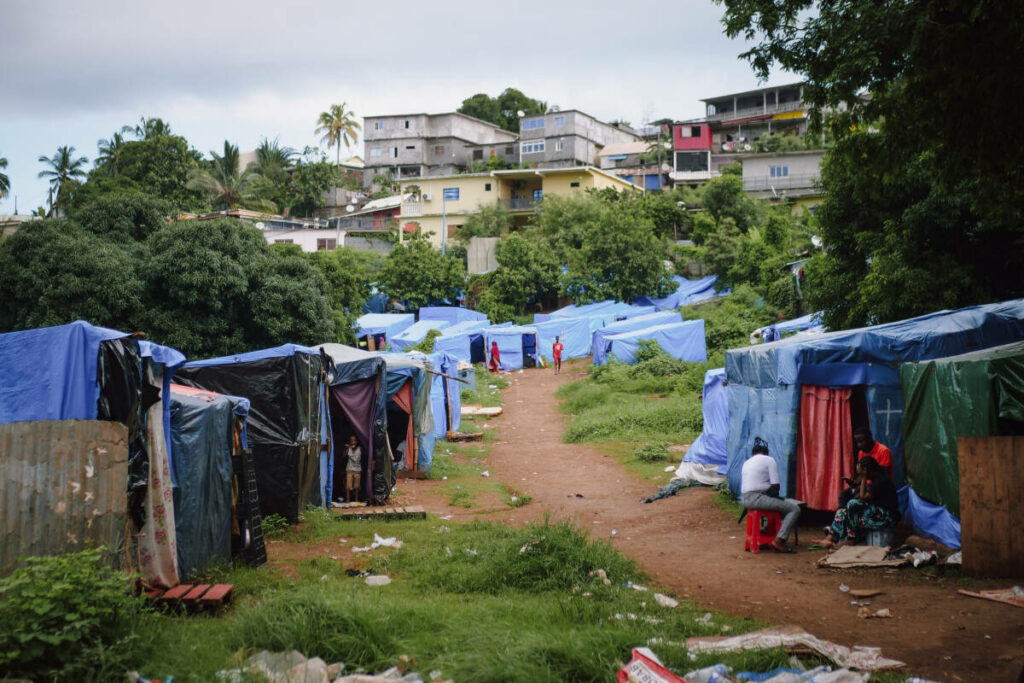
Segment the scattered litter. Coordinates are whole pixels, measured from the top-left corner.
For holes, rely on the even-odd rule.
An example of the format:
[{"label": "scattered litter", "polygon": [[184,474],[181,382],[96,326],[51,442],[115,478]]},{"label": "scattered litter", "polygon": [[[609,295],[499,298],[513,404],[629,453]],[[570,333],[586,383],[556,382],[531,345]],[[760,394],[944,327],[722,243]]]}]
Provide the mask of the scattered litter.
[{"label": "scattered litter", "polygon": [[676,468],[676,466],[672,465],[668,465],[670,466],[665,467],[664,472],[674,472]]},{"label": "scattered litter", "polygon": [[540,540],[536,538],[530,538],[532,539],[525,544],[519,549],[519,553],[522,554],[526,552],[535,546]]},{"label": "scattered litter", "polygon": [[784,573],[783,572],[782,570],[776,570],[775,573],[780,575]]},{"label": "scattered litter", "polygon": [[848,586],[844,584],[840,584],[838,589],[842,592],[849,592],[850,590],[849,586]]},{"label": "scattered litter", "polygon": [[913,566],[916,567],[928,566],[937,563],[938,559],[938,554],[934,551],[921,551],[919,550],[909,554],[908,559],[911,559]]},{"label": "scattered litter", "polygon": [[882,657],[879,648],[858,646],[850,648],[817,638],[796,625],[770,628],[736,636],[713,636],[688,638],[686,642],[687,649],[694,653],[709,652],[730,652],[781,647],[789,649],[812,649],[840,666],[867,671],[873,671],[903,667],[903,662]]},{"label": "scattered litter", "polygon": [[1002,603],[1018,607],[1024,607],[1024,590],[1019,586],[1013,586],[1012,588],[1000,590],[989,590],[974,592],[960,589],[958,593],[971,597],[984,599]]},{"label": "scattered litter", "polygon": [[653,683],[687,683],[687,681],[664,666],[652,650],[646,647],[633,648],[631,661],[617,672],[616,680],[620,683],[625,683],[629,681],[649,681]]},{"label": "scattered litter", "polygon": [[612,582],[608,577],[605,569],[599,569],[590,572],[589,576],[598,578],[602,581],[605,586],[610,586]]},{"label": "scattered litter", "polygon": [[365,583],[370,586],[382,586],[390,584],[392,581],[390,577],[386,575],[370,575],[365,578]]},{"label": "scattered litter", "polygon": [[646,587],[641,585],[632,583],[631,581],[627,581],[624,586],[634,589],[634,590],[643,592],[648,591]]},{"label": "scattered litter", "polygon": [[350,568],[345,570],[345,572],[349,577],[358,578],[363,578],[372,575],[372,572],[368,570],[361,570]]},{"label": "scattered litter", "polygon": [[453,515],[451,514],[447,514],[442,516],[439,518],[446,521],[453,519]]},{"label": "scattered litter", "polygon": [[488,470],[486,470],[481,473],[481,476],[490,478],[490,474]]},{"label": "scattered litter", "polygon": [[464,551],[465,552],[467,556],[474,556],[472,557],[478,556],[478,552],[474,549],[465,548]]},{"label": "scattered litter", "polygon": [[679,603],[674,599],[670,597],[660,593],[654,593],[654,598],[657,603],[663,607],[672,608],[678,607]]},{"label": "scattered litter", "polygon": [[707,612],[701,617],[693,619],[697,623],[706,626],[713,626],[712,616],[710,612]]},{"label": "scattered litter", "polygon": [[617,530],[616,529],[612,529],[610,533],[610,535],[614,536],[618,534]]},{"label": "scattered litter", "polygon": [[569,495],[566,497],[573,498],[584,498],[584,495],[579,493],[574,493]]},{"label": "scattered litter", "polygon": [[352,548],[352,552],[354,553],[358,553],[367,552],[373,549],[372,548],[371,546],[359,547],[357,546]]},{"label": "scattered litter", "polygon": [[445,525],[441,525],[438,529],[438,532],[443,534],[444,533],[448,533],[450,532],[450,528]]},{"label": "scattered litter", "polygon": [[732,683],[733,679],[728,676],[733,669],[723,664],[717,664],[712,666],[697,670],[691,671],[685,674],[684,678],[687,683]]},{"label": "scattered litter", "polygon": [[442,479],[442,480],[446,481],[448,478],[447,476],[443,476]]},{"label": "scattered litter", "polygon": [[374,535],[374,541],[370,546],[374,548],[381,547],[401,547],[401,541],[398,541],[396,537],[381,538],[376,532]]},{"label": "scattered litter", "polygon": [[853,589],[849,591],[851,596],[859,599],[874,597],[883,594],[883,591],[875,589]]},{"label": "scattered litter", "polygon": [[275,653],[262,650],[240,661],[239,668],[219,671],[216,679],[225,683],[241,683],[255,678],[273,683],[328,683],[343,670],[345,664],[328,665],[319,657],[307,658],[296,650],[286,653]]},{"label": "scattered litter", "polygon": [[844,546],[818,562],[819,567],[841,568],[862,567],[898,567],[908,563],[905,558],[886,559],[889,549],[885,547],[865,546]]},{"label": "scattered litter", "polygon": [[890,610],[886,608],[880,609],[874,612],[873,613],[869,607],[863,606],[858,609],[857,616],[860,618],[891,618],[892,614]]},{"label": "scattered litter", "polygon": [[946,558],[945,563],[953,565],[962,565],[962,551],[957,551]]}]

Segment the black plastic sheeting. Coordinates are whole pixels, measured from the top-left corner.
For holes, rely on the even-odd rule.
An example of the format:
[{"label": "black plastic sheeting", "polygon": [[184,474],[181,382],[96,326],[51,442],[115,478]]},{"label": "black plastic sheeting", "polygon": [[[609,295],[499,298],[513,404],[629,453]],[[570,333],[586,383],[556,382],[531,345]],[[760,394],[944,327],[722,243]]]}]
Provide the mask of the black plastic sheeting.
[{"label": "black plastic sheeting", "polygon": [[233,435],[235,418],[233,403],[226,397],[209,395],[201,397],[184,395],[171,392],[171,439],[173,455],[172,463],[176,479],[173,494],[179,572],[183,578],[205,570],[219,562],[228,562],[231,558],[231,495]]},{"label": "black plastic sheeting", "polygon": [[[387,501],[395,481],[394,467],[387,447],[387,423],[386,364],[383,358],[376,356],[363,358],[356,358],[338,363],[334,367],[331,380],[331,389],[355,382],[361,382],[373,378],[376,388],[374,395],[373,439],[372,448],[369,454],[372,459],[372,478],[370,482],[372,499],[377,504],[383,504]],[[344,401],[344,392],[336,390],[331,393],[332,429],[335,435],[335,468],[345,468],[343,445],[338,439],[346,413],[339,404]]]},{"label": "black plastic sheeting", "polygon": [[263,358],[258,360],[220,365],[186,366],[175,373],[175,382],[209,391],[248,398],[251,403],[248,424],[249,443],[253,453],[261,515],[278,514],[295,523],[300,511],[308,505],[322,505],[319,485],[320,417],[320,387],[325,380],[328,363],[322,356],[304,353]]},{"label": "black plastic sheeting", "polygon": [[149,458],[144,416],[149,407],[159,400],[159,390],[144,384],[142,377],[142,360],[137,342],[129,337],[101,341],[99,346],[97,370],[97,378],[100,388],[97,416],[100,420],[114,421],[124,424],[128,431],[129,453],[128,479],[127,484],[128,512],[136,527],[141,528],[144,522],[144,503],[148,486]]}]

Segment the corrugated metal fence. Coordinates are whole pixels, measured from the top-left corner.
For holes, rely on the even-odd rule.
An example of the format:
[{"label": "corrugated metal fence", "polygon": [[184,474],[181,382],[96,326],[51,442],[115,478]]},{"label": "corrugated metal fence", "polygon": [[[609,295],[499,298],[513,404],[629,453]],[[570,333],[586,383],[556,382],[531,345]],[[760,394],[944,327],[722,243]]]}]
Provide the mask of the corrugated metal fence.
[{"label": "corrugated metal fence", "polygon": [[11,423],[0,425],[0,576],[11,573],[21,557],[57,554],[103,545],[117,552],[123,548],[127,509],[126,487],[128,452],[126,427],[119,423],[103,421],[68,420]]}]

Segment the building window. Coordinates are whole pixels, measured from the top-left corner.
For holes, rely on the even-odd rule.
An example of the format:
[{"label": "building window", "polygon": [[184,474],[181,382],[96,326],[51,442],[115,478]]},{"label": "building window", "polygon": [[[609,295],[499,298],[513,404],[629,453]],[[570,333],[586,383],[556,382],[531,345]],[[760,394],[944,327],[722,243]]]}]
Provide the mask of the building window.
[{"label": "building window", "polygon": [[380,148],[372,148],[370,151],[370,156],[373,157],[380,157],[384,151]]},{"label": "building window", "polygon": [[[474,149],[472,153],[472,158],[475,162],[475,160],[483,160],[483,149]],[[442,150],[443,152],[443,147]]]},{"label": "building window", "polygon": [[413,145],[408,145],[404,148],[407,150],[415,150],[415,146]]},{"label": "building window", "polygon": [[675,154],[675,172],[705,172],[709,170],[709,153],[705,151],[677,151]]},{"label": "building window", "polygon": [[375,123],[374,121],[374,130],[383,130],[384,128],[384,123],[380,121],[376,121]]},{"label": "building window", "polygon": [[555,118],[555,126],[560,127],[564,126],[564,116],[559,116]]},{"label": "building window", "polygon": [[521,130],[527,130],[544,128],[545,124],[543,117],[536,117],[538,118],[524,119],[521,122]]},{"label": "building window", "polygon": [[571,182],[570,185],[571,188],[579,188],[580,186],[580,182],[576,181],[577,182]]},{"label": "building window", "polygon": [[455,236],[457,230],[461,227],[460,225],[448,224],[447,227],[447,234],[450,238]]},{"label": "building window", "polygon": [[542,189],[537,189],[532,191],[533,201],[537,202],[541,201],[543,197],[543,193]]},{"label": "building window", "polygon": [[789,176],[789,171],[788,166],[784,165],[779,166],[770,166],[770,178],[781,178]]},{"label": "building window", "polygon": [[410,120],[405,120],[404,123],[404,128],[408,129],[411,127],[411,123]]},{"label": "building window", "polygon": [[521,154],[541,153],[545,152],[545,140],[537,140],[533,141],[521,142]]},{"label": "building window", "polygon": [[505,154],[506,156],[510,156],[514,154],[514,147],[510,146],[506,146],[508,147],[505,147]]},{"label": "building window", "polygon": [[335,250],[338,241],[334,238],[317,238],[317,251],[330,250]]},{"label": "building window", "polygon": [[564,139],[559,138],[556,142],[555,150],[558,151],[562,151],[564,148]]},{"label": "building window", "polygon": [[437,155],[443,155],[445,152],[445,147],[442,145],[438,145],[434,147],[434,154]]},{"label": "building window", "polygon": [[293,244],[295,240],[289,239],[279,239],[274,241],[277,244]]},{"label": "building window", "polygon": [[491,191],[491,183],[486,183],[485,186],[485,191]]},{"label": "building window", "polygon": [[691,137],[700,137],[702,133],[702,126],[692,126],[691,129]]},{"label": "building window", "polygon": [[390,154],[391,158],[397,158],[398,156],[398,151],[399,151],[398,147],[392,147],[390,151],[392,153]]}]

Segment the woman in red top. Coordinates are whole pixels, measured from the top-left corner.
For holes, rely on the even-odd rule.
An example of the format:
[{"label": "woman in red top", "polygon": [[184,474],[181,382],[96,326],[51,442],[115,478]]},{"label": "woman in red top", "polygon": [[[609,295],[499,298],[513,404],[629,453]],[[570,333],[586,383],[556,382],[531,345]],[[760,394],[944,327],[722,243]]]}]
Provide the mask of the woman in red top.
[{"label": "woman in red top", "polygon": [[559,340],[557,335],[553,347],[553,357],[555,373],[556,375],[560,373],[561,361],[561,356],[564,346]]},{"label": "woman in red top", "polygon": [[497,343],[496,341],[492,341],[492,345],[490,353],[489,370],[492,372],[496,373],[500,371],[500,354]]}]

